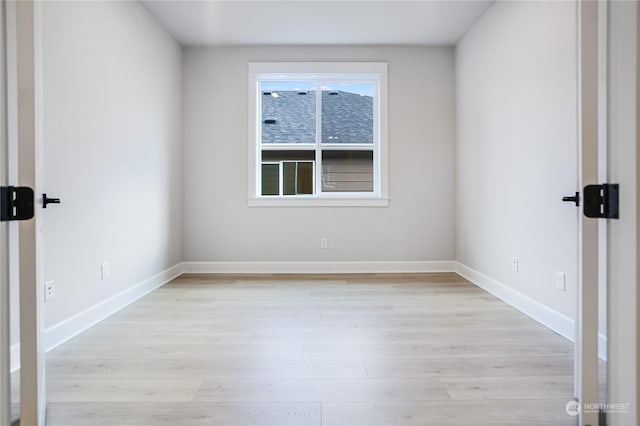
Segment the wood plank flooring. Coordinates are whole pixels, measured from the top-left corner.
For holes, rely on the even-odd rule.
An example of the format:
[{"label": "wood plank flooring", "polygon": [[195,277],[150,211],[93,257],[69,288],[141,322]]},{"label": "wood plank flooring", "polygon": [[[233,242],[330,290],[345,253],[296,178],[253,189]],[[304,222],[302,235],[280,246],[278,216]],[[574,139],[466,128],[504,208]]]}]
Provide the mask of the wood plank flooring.
[{"label": "wood plank flooring", "polygon": [[266,425],[280,426],[555,425],[576,425],[576,420],[565,413],[564,406],[572,398],[574,345],[454,274],[294,276],[182,276],[47,354],[47,426],[181,426],[202,425],[215,426]]}]

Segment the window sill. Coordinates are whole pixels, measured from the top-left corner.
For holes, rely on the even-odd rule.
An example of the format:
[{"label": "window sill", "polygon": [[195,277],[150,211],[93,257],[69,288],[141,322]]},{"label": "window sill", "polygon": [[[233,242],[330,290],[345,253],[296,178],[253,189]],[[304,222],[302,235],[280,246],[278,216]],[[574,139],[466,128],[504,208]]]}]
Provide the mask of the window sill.
[{"label": "window sill", "polygon": [[388,207],[390,199],[384,198],[264,198],[248,198],[248,207]]}]

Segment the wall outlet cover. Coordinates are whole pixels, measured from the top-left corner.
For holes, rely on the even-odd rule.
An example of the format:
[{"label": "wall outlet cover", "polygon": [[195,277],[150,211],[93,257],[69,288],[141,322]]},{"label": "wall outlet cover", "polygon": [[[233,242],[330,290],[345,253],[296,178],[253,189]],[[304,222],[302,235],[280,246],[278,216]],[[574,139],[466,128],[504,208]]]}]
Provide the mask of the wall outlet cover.
[{"label": "wall outlet cover", "polygon": [[320,240],[320,248],[323,249],[328,249],[328,239],[326,237],[322,237]]},{"label": "wall outlet cover", "polygon": [[101,264],[101,280],[105,280],[109,278],[110,274],[110,266],[108,262],[106,262]]},{"label": "wall outlet cover", "polygon": [[55,281],[51,280],[53,281],[49,281],[45,282],[44,287],[44,295],[45,301],[49,301],[54,299],[55,297]]},{"label": "wall outlet cover", "polygon": [[566,274],[563,272],[556,272],[555,281],[555,287],[560,291],[566,291]]}]

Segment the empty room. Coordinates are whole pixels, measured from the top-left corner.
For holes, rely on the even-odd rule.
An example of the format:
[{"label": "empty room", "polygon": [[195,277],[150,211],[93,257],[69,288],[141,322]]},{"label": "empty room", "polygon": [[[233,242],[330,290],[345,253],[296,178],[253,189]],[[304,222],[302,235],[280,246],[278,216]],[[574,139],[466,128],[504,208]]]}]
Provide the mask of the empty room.
[{"label": "empty room", "polygon": [[0,426],[359,426],[520,425],[638,426],[640,368],[639,263],[639,7],[636,1],[410,1],[226,0],[64,1],[2,0],[0,22],[1,161]]}]

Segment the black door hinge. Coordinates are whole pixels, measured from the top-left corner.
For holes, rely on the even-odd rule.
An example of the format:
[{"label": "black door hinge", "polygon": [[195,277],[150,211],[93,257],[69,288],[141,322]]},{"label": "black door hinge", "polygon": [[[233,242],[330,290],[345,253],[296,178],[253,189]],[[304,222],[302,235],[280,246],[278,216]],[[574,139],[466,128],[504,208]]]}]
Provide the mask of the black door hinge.
[{"label": "black door hinge", "polygon": [[9,186],[7,187],[0,187],[0,221],[27,220],[34,217],[34,192],[32,188],[26,187],[17,187]]},{"label": "black door hinge", "polygon": [[584,213],[585,217],[594,218],[619,219],[619,184],[603,184],[601,185],[589,185],[585,186],[583,194]]}]

